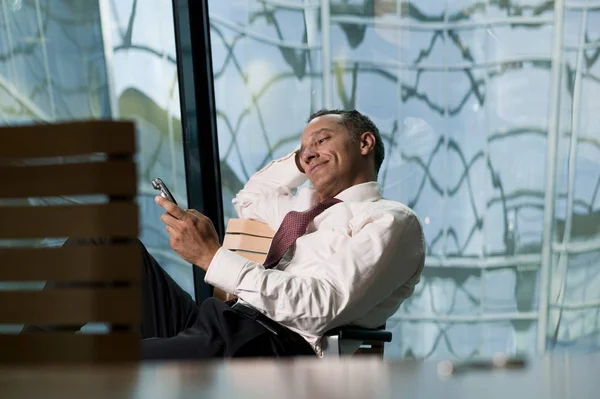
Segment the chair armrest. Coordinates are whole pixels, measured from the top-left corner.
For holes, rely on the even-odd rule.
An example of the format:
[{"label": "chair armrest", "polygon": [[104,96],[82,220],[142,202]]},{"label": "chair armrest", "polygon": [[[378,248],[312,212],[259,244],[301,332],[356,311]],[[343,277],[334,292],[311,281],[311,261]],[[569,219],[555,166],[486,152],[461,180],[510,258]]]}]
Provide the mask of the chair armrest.
[{"label": "chair armrest", "polygon": [[338,335],[340,340],[374,341],[385,342],[392,342],[392,332],[379,329],[370,329],[352,326],[343,326],[329,331],[324,335],[329,336]]}]

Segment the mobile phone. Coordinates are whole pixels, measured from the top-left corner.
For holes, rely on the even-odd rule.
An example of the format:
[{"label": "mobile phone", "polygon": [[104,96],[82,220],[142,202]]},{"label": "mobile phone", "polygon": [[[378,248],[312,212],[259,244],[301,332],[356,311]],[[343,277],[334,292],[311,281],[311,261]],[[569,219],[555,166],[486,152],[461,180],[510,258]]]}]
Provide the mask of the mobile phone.
[{"label": "mobile phone", "polygon": [[174,203],[174,204],[178,204],[164,182],[159,178],[155,178],[151,183],[152,183],[153,188],[159,191],[160,191],[160,195],[164,198]]}]

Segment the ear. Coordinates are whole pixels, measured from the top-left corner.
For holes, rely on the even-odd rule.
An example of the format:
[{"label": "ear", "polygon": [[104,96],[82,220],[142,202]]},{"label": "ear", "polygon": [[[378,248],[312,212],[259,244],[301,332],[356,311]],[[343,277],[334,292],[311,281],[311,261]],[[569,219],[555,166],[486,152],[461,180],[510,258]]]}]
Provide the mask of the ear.
[{"label": "ear", "polygon": [[374,151],[376,140],[375,136],[370,132],[366,132],[361,135],[360,142],[360,150],[362,155],[367,155],[372,152]]}]

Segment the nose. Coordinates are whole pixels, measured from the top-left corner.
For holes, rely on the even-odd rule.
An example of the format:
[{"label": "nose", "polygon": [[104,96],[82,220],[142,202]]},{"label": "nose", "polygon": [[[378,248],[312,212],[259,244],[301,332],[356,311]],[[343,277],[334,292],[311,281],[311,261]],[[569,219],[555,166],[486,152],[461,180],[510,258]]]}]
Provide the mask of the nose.
[{"label": "nose", "polygon": [[301,155],[301,159],[305,164],[309,164],[310,163],[312,159],[316,158],[318,155],[311,147],[306,147],[303,151]]}]

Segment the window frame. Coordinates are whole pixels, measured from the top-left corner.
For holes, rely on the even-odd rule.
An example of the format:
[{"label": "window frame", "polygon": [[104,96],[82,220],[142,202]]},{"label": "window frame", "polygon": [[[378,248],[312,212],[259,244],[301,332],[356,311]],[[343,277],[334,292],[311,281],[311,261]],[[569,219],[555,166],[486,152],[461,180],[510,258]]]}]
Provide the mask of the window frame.
[{"label": "window frame", "polygon": [[[224,214],[222,200],[220,161],[218,145],[216,111],[212,63],[208,1],[173,0],[173,7],[179,88],[180,97],[188,206],[199,211],[211,219],[222,243],[224,235]],[[198,304],[213,295],[213,287],[204,282],[205,271],[193,265],[195,299]]]}]

